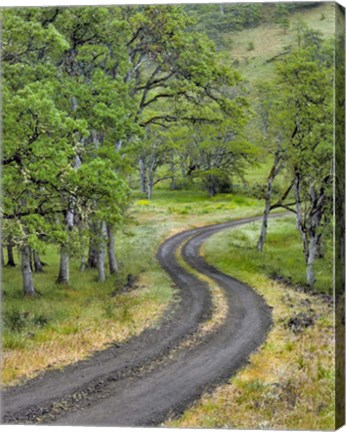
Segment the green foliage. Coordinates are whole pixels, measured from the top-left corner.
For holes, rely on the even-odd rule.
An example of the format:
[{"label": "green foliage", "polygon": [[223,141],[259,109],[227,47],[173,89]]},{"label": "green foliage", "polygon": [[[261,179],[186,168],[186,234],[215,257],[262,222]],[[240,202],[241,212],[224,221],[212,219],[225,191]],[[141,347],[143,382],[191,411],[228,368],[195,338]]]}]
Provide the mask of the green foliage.
[{"label": "green foliage", "polygon": [[228,4],[227,3],[218,5],[214,4],[204,5],[188,5],[185,7],[189,15],[191,15],[195,20],[194,28],[199,31],[207,33],[209,37],[216,41],[219,46],[224,46],[223,35],[229,32],[251,27],[258,25],[264,18],[262,4]]},{"label": "green foliage", "polygon": [[290,139],[288,149],[291,169],[299,170],[302,176],[306,195],[303,200],[307,199],[312,187],[317,189],[321,187],[325,190],[328,196],[324,213],[329,215],[331,211],[332,177],[331,179],[333,152],[333,88],[331,84],[333,79],[332,52],[329,44],[323,44],[313,33],[305,32],[302,38],[302,46],[283,58],[277,67],[282,94],[286,103],[286,125]]},{"label": "green foliage", "polygon": [[49,318],[43,314],[33,315],[33,316],[27,311],[13,307],[9,311],[5,313],[4,318],[4,328],[8,331],[20,333],[25,329],[32,328],[38,328],[46,326],[49,322]]}]

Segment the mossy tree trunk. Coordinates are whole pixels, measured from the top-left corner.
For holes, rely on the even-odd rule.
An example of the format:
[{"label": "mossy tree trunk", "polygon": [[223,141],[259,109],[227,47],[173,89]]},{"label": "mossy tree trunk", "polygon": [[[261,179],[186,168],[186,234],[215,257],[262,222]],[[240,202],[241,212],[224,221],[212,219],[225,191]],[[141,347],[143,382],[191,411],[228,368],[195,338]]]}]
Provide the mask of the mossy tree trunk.
[{"label": "mossy tree trunk", "polygon": [[69,255],[68,251],[65,246],[61,247],[60,257],[59,274],[58,273],[57,283],[67,285],[69,285],[70,281],[69,262]]},{"label": "mossy tree trunk", "polygon": [[119,272],[119,268],[115,252],[115,237],[112,225],[108,224],[107,225],[107,239],[108,237],[107,246],[108,254],[109,268],[110,274],[114,274]]},{"label": "mossy tree trunk", "polygon": [[43,266],[38,253],[36,250],[33,250],[33,256],[34,268],[35,272],[43,272]]},{"label": "mossy tree trunk", "polygon": [[31,263],[30,264],[31,258],[31,251],[29,246],[28,245],[24,245],[21,249],[21,266],[23,281],[23,288],[24,294],[28,296],[32,296],[35,295],[35,290],[33,278],[32,274]]},{"label": "mossy tree trunk", "polygon": [[106,280],[105,265],[105,246],[107,234],[107,231],[105,222],[101,222],[100,225],[100,232],[98,244],[97,260],[98,278],[99,282],[103,282]]}]

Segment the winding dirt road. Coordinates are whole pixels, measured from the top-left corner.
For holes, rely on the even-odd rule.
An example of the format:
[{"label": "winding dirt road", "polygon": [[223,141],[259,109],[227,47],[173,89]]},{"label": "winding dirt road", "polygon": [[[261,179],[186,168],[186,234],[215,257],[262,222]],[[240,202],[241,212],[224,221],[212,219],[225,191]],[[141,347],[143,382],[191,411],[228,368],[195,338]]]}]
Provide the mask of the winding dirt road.
[{"label": "winding dirt road", "polygon": [[[148,329],[122,346],[116,345],[96,353],[90,358],[67,367],[60,371],[50,371],[24,384],[4,391],[2,397],[2,422],[12,424],[35,423],[70,425],[137,426],[158,425],[169,416],[178,415],[194,400],[200,397],[202,393],[228,378],[247,361],[249,354],[263,342],[271,324],[270,309],[256,292],[245,284],[220,272],[205,262],[199,254],[201,244],[211,235],[219,231],[254,221],[260,218],[248,218],[241,220],[189,230],[171,237],[162,244],[157,255],[158,260],[179,289],[177,299],[158,326]],[[194,269],[214,280],[224,291],[228,309],[225,321],[202,339],[192,344],[185,344],[197,331],[200,324],[211,318],[212,306],[209,286],[181,266],[175,256],[177,249],[182,246],[181,257]]]}]

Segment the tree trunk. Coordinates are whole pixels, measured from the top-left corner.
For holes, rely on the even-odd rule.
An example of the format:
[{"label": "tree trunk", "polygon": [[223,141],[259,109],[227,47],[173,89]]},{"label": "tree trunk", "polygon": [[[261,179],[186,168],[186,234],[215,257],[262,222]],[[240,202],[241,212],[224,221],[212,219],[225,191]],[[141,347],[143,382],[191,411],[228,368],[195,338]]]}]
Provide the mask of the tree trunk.
[{"label": "tree trunk", "polygon": [[34,281],[33,280],[31,267],[30,262],[31,253],[30,248],[27,244],[21,248],[21,266],[23,281],[23,290],[25,295],[31,296],[35,295]]},{"label": "tree trunk", "polygon": [[209,197],[213,197],[215,196],[217,192],[216,187],[215,180],[214,176],[210,175],[212,176],[208,176],[207,181],[207,188]]},{"label": "tree trunk", "polygon": [[175,168],[174,156],[175,156],[174,152],[172,152],[171,159],[170,167],[171,169],[171,189],[173,192],[176,188]]},{"label": "tree trunk", "polygon": [[83,229],[81,221],[79,221],[77,226],[78,228],[79,239],[80,249],[81,258],[80,269],[81,272],[85,271],[87,266],[85,251],[86,251],[85,237],[83,234]]},{"label": "tree trunk", "polygon": [[104,246],[100,246],[98,253],[97,267],[98,271],[98,281],[100,282],[104,282],[106,279],[105,270],[105,266],[104,262],[105,258],[105,253]]},{"label": "tree trunk", "polygon": [[88,258],[87,268],[97,268],[97,256],[98,252],[97,243],[97,224],[93,223],[92,223],[90,227],[89,247]]},{"label": "tree trunk", "polygon": [[147,196],[148,200],[151,200],[152,196],[153,180],[150,174],[148,177],[147,192]]},{"label": "tree trunk", "polygon": [[43,266],[41,261],[39,255],[36,250],[33,250],[33,256],[34,266],[35,272],[43,272]]},{"label": "tree trunk", "polygon": [[11,267],[15,267],[16,265],[14,260],[13,247],[11,244],[9,245],[7,245],[7,253],[8,257],[7,266]]},{"label": "tree trunk", "polygon": [[113,230],[113,227],[109,224],[107,224],[107,234],[108,240],[107,244],[108,254],[109,266],[110,274],[113,274],[118,273],[119,269],[118,264],[115,253],[115,238]]},{"label": "tree trunk", "polygon": [[147,196],[150,201],[152,197],[152,192],[154,181],[154,177],[156,166],[156,161],[157,163],[155,151],[151,156],[151,159],[150,164],[148,168],[147,183]]},{"label": "tree trunk", "polygon": [[265,198],[265,208],[262,223],[261,231],[259,239],[257,245],[257,251],[262,252],[264,244],[266,239],[268,223],[268,219],[271,208],[271,198],[274,180],[279,173],[281,168],[282,152],[282,137],[280,136],[278,140],[275,154],[274,163],[268,177],[267,190]]},{"label": "tree trunk", "polygon": [[61,249],[60,255],[60,259],[59,274],[57,279],[57,283],[62,284],[69,285],[69,254],[67,250],[63,247]]},{"label": "tree trunk", "polygon": [[[88,259],[87,268],[97,268],[97,249],[95,246],[95,244],[89,244],[89,248]],[[92,243],[91,240],[90,243]]]},{"label": "tree trunk", "polygon": [[32,273],[34,271],[34,267],[33,258],[32,250],[30,247],[30,265]]},{"label": "tree trunk", "polygon": [[186,172],[185,159],[183,155],[181,155],[179,159],[180,159],[180,169],[182,178],[185,179],[186,176]]},{"label": "tree trunk", "polygon": [[101,225],[99,242],[98,243],[97,265],[98,273],[98,280],[103,283],[106,279],[105,268],[105,240],[107,233],[106,224],[102,221]]},{"label": "tree trunk", "polygon": [[86,259],[84,253],[83,253],[81,257],[80,271],[83,272],[85,271],[87,266]]},{"label": "tree trunk", "polygon": [[[60,258],[59,275],[58,273],[57,283],[62,284],[69,285],[69,279],[70,275],[69,268],[69,248],[67,244],[66,244],[61,247]],[[66,213],[65,222],[65,228],[67,231],[69,238],[69,232],[74,229],[75,217],[75,212],[76,200],[73,198],[69,198],[68,203],[68,208]],[[80,158],[78,154],[74,158],[74,163],[73,167],[74,171],[78,171],[82,163]],[[73,111],[75,111],[77,107],[77,101],[75,97],[73,97]]]},{"label": "tree trunk", "polygon": [[140,185],[140,189],[142,193],[146,193],[147,192],[146,177],[146,169],[145,165],[144,160],[141,156],[139,159],[139,167]]},{"label": "tree trunk", "polygon": [[306,273],[308,286],[313,289],[314,287],[315,282],[314,265],[318,254],[319,244],[318,236],[314,235],[316,236],[311,237],[309,243],[308,255]]},{"label": "tree trunk", "polygon": [[306,276],[307,284],[310,288],[314,288],[315,280],[314,265],[319,253],[321,238],[321,233],[318,232],[323,214],[323,208],[325,199],[324,188],[321,188],[318,195],[316,192],[312,184],[309,190],[309,199],[312,206],[306,216],[304,221],[301,203],[300,190],[300,176],[298,171],[296,169],[295,174],[294,189],[296,202],[297,226],[300,232],[303,241],[306,266]]},{"label": "tree trunk", "polygon": [[[272,188],[274,179],[274,175],[270,175],[268,179],[267,190],[265,198],[265,209],[264,211],[262,223],[260,236],[257,245],[257,251],[262,252],[264,244],[266,239],[268,223],[268,219],[271,208],[271,202]],[[273,170],[270,172],[274,174]]]},{"label": "tree trunk", "polygon": [[303,243],[303,249],[306,263],[307,263],[309,254],[307,231],[306,232],[306,227],[304,226],[302,209],[301,203],[300,188],[300,177],[299,173],[295,170],[294,188],[294,192],[296,203],[296,221],[297,227],[301,235],[301,236]]}]

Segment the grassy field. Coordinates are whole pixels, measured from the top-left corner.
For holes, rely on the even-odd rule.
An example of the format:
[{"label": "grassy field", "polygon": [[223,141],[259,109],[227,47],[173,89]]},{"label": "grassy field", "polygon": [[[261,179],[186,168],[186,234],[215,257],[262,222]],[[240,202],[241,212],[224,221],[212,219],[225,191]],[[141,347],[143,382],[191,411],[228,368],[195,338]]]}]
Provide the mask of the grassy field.
[{"label": "grassy field", "polygon": [[[3,296],[3,357],[2,380],[4,385],[16,384],[21,379],[35,376],[45,369],[60,367],[87,356],[93,351],[106,347],[108,343],[121,342],[155,324],[174,297],[174,290],[170,281],[155,259],[155,254],[160,243],[167,237],[190,227],[225,221],[234,218],[245,217],[262,211],[262,204],[254,199],[235,195],[221,195],[211,199],[204,192],[194,191],[180,191],[172,192],[161,190],[154,193],[153,200],[137,199],[130,212],[134,222],[125,227],[124,231],[117,234],[117,255],[120,261],[121,273],[116,277],[109,277],[105,283],[101,284],[96,281],[96,273],[90,270],[80,273],[78,260],[72,260],[71,269],[71,282],[69,287],[60,286],[54,283],[58,272],[58,253],[53,247],[48,248],[43,258],[47,265],[43,274],[35,274],[36,288],[41,295],[34,298],[23,298],[21,284],[20,268],[5,268],[3,274],[4,283]],[[135,290],[124,293],[120,292],[127,282],[128,274],[135,278]]]},{"label": "grassy field", "polygon": [[[264,345],[255,353],[251,355],[249,364],[245,367],[226,384],[220,387],[213,394],[207,394],[179,419],[170,421],[165,425],[174,427],[233,428],[245,427],[259,429],[304,429],[309,430],[334,428],[334,338],[333,305],[321,296],[310,295],[272,279],[273,275],[283,274],[294,284],[300,285],[305,277],[302,254],[293,218],[284,219],[270,222],[268,241],[262,254],[258,254],[255,249],[258,231],[258,223],[254,223],[217,234],[207,241],[203,253],[208,261],[223,271],[249,284],[259,292],[273,309],[274,324]],[[326,258],[318,263],[318,281],[317,288],[322,292],[330,292],[332,285],[332,256],[326,253]]]}]

